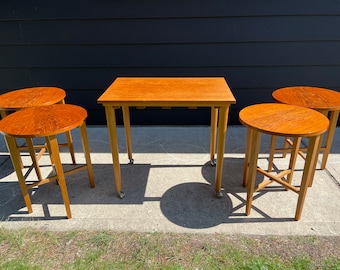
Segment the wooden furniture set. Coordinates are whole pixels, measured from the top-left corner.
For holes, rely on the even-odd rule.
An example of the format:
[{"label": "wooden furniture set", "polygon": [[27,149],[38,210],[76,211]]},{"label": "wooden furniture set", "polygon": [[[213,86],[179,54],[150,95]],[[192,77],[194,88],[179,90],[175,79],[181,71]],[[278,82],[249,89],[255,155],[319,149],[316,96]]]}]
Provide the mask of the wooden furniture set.
[{"label": "wooden furniture set", "polygon": [[[274,181],[297,193],[298,197],[295,220],[300,219],[307,190],[312,184],[319,152],[323,151],[321,169],[325,168],[339,114],[340,104],[340,93],[331,90],[311,87],[287,87],[273,92],[273,97],[278,103],[259,104],[246,107],[239,112],[239,119],[247,128],[247,133],[243,183],[247,188],[246,216],[251,212],[253,193],[263,188]],[[38,177],[37,185],[43,184],[54,179],[58,179],[68,218],[72,218],[64,175],[83,169],[87,169],[91,187],[94,187],[93,175],[85,123],[87,113],[83,108],[74,105],[64,104],[65,92],[60,88],[43,87],[19,90],[0,95],[0,108],[1,112],[0,131],[5,137],[12,161],[28,211],[32,212],[31,203],[27,188],[32,187],[27,185],[23,176],[20,155],[21,148],[17,145],[16,138],[24,138]],[[115,110],[122,108],[129,161],[133,164],[130,124],[130,107],[144,108],[149,107],[187,107],[191,108],[208,107],[211,111],[210,156],[211,165],[216,165],[215,190],[217,197],[222,197],[221,186],[226,133],[229,108],[236,101],[224,78],[117,78],[99,98],[97,102],[104,106],[106,115],[112,155],[116,191],[121,199],[126,194],[122,191]],[[59,155],[59,145],[55,135],[65,132],[73,163],[76,164],[70,130],[79,127],[86,160],[86,164],[70,172],[64,172]],[[41,154],[36,155],[35,149],[47,149],[57,175],[43,180],[37,163]],[[271,134],[272,138],[269,154],[269,166],[267,170],[257,167],[261,133]],[[272,173],[273,160],[275,152],[290,153],[289,168],[277,173]],[[292,185],[293,176],[296,160],[299,154],[304,157],[305,162],[300,188]],[[45,146],[35,146],[31,140],[36,137],[43,137],[47,140]],[[285,136],[284,148],[276,148],[276,136]],[[257,172],[269,178],[255,186]],[[302,138],[308,139],[308,147],[300,147]],[[322,136],[327,131],[326,144],[322,147]],[[217,146],[217,155],[215,163],[216,144]]]},{"label": "wooden furniture set", "polygon": [[[252,203],[253,193],[262,189],[273,181],[280,183],[286,188],[291,190],[299,194],[295,217],[296,221],[300,219],[308,185],[313,180],[318,154],[318,148],[321,136],[328,129],[329,121],[325,116],[317,112],[307,108],[283,104],[259,104],[244,108],[239,115],[240,120],[247,128],[246,152],[244,170],[244,177],[243,182],[247,189],[246,214],[249,215]],[[269,134],[275,136],[286,136],[293,137],[292,152],[290,159],[289,168],[276,174],[272,174],[268,171],[257,167],[258,156],[260,147],[261,133]],[[305,137],[309,139],[306,159],[300,189],[291,184],[297,155],[302,137]],[[262,182],[255,188],[256,172],[260,172],[270,179]],[[287,179],[282,179],[285,175]]]},{"label": "wooden furniture set", "polygon": [[[78,106],[67,104],[64,103],[65,91],[59,88],[51,87],[38,87],[36,88],[27,88],[6,93],[0,96],[0,103],[1,115],[3,118],[0,122],[0,131],[5,137],[6,142],[28,212],[32,213],[32,207],[28,189],[47,183],[56,179],[60,187],[68,219],[72,217],[66,184],[65,180],[65,176],[83,169],[87,169],[91,187],[94,187],[94,181],[85,122],[87,115],[86,110]],[[60,158],[59,151],[59,147],[65,144],[58,144],[57,135],[65,132],[73,163],[76,164],[74,153],[71,131],[79,126],[86,162],[86,164],[64,172]],[[22,171],[23,165],[20,156],[20,152],[23,148],[29,151],[38,180],[31,184],[27,184]],[[56,172],[54,176],[43,178],[39,168],[38,160],[47,148],[51,160],[51,164]],[[36,146],[32,143],[34,138],[45,138],[46,144],[42,146]],[[19,138],[25,139],[26,147],[18,147],[16,140]],[[37,155],[35,149],[37,148],[43,149]]]}]

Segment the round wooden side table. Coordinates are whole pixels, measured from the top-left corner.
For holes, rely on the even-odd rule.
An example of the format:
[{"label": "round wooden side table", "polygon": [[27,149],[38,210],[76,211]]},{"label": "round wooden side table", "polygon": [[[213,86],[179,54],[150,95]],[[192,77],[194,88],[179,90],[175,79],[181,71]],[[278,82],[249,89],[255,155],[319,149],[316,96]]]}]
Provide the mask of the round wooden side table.
[{"label": "round wooden side table", "polygon": [[11,91],[0,95],[0,112],[3,117],[8,115],[8,113],[26,108],[38,106],[50,105],[60,103],[64,103],[64,99],[67,95],[63,89],[55,87],[32,87],[30,88],[25,88]]},{"label": "round wooden side table", "polygon": [[[293,87],[286,87],[275,90],[272,94],[274,100],[280,103],[289,104],[313,109],[318,111],[329,117],[330,123],[327,133],[324,145],[320,145],[320,150],[323,151],[323,155],[321,163],[321,169],[325,169],[328,157],[330,152],[339,115],[340,107],[340,92],[324,88],[305,86],[295,86]],[[271,161],[275,151],[276,152],[281,152],[285,154],[291,141],[287,137],[283,149],[275,149],[276,142],[276,138],[272,137],[271,156]],[[300,155],[304,158],[303,150],[306,150],[301,147]]]},{"label": "round wooden side table", "polygon": [[[66,92],[62,89],[57,87],[33,87],[29,88],[25,88],[11,91],[0,95],[0,112],[2,119],[15,111],[17,111],[26,108],[39,106],[43,106],[55,104],[65,104],[64,100],[66,96]],[[71,131],[65,132],[67,143],[60,143],[59,146],[62,147],[68,147],[71,155],[72,163],[76,164],[75,156],[74,152]],[[38,161],[43,154],[44,154],[46,147],[36,144],[34,148],[42,149],[36,157]],[[27,147],[18,147],[18,149],[27,149]]]},{"label": "round wooden side table", "polygon": [[[71,213],[67,189],[64,176],[80,170],[87,169],[91,187],[94,187],[94,180],[85,122],[87,115],[86,110],[79,106],[67,104],[53,104],[55,105],[33,107],[27,108],[13,113],[4,118],[0,122],[0,132],[4,135],[10,154],[13,166],[15,170],[28,212],[32,212],[31,200],[27,189],[44,184],[57,179],[60,187],[68,218],[71,218]],[[22,138],[26,139],[27,145],[30,150],[34,147],[31,142],[31,138],[43,137],[46,139],[48,151],[53,165],[56,172],[55,176],[42,179],[38,164],[34,164],[40,176],[37,181],[32,184],[27,185],[21,168],[21,161],[16,144],[16,138]],[[84,152],[85,156],[86,164],[78,167],[66,172],[63,171],[59,153],[59,147],[56,135],[70,131],[79,127]],[[32,162],[37,163],[36,159],[32,157]]]},{"label": "round wooden side table", "polygon": [[[309,182],[313,180],[318,154],[318,147],[321,136],[327,129],[329,125],[329,120],[325,116],[314,110],[307,108],[291,105],[275,103],[273,104],[270,103],[266,104],[259,104],[250,106],[245,108],[240,111],[239,116],[241,123],[247,127],[246,153],[244,167],[244,184],[247,188],[246,215],[249,215],[252,205],[253,193],[262,189],[273,181],[277,182],[286,188],[299,194],[295,217],[295,220],[299,220],[301,216],[303,206]],[[261,133],[264,133],[276,136],[293,137],[292,153],[288,169],[275,174],[257,167],[258,157],[260,146]],[[296,154],[299,149],[300,142],[302,137],[308,138],[309,142],[300,188],[296,187],[291,184],[296,160]],[[255,188],[255,180],[257,171],[269,178],[269,180],[265,180]],[[281,179],[286,176],[285,180]]]}]

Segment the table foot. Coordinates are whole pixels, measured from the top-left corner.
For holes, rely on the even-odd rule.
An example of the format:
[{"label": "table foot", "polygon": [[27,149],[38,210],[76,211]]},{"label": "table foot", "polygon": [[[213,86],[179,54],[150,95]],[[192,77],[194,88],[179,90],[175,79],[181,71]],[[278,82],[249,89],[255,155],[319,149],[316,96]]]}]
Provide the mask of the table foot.
[{"label": "table foot", "polygon": [[123,199],[125,197],[125,193],[122,191],[118,193],[118,197],[121,199]]},{"label": "table foot", "polygon": [[212,160],[210,160],[211,167],[212,166],[216,166],[216,159]]},{"label": "table foot", "polygon": [[216,192],[216,196],[215,194],[216,198],[222,198],[223,196],[223,195],[222,191]]},{"label": "table foot", "polygon": [[130,159],[129,163],[127,164],[133,165],[134,163],[134,159]]}]

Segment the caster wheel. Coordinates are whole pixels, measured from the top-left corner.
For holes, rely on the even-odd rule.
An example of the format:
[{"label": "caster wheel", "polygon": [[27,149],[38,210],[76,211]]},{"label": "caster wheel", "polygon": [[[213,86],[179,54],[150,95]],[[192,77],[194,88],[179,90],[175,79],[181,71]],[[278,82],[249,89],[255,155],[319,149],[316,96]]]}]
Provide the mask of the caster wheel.
[{"label": "caster wheel", "polygon": [[132,165],[134,164],[134,159],[130,159],[130,160],[129,164]]},{"label": "caster wheel", "polygon": [[214,160],[210,160],[211,167],[212,166],[216,166],[216,161]]},{"label": "caster wheel", "polygon": [[220,192],[216,192],[216,198],[222,198],[223,196],[223,194],[221,190]]},{"label": "caster wheel", "polygon": [[121,192],[118,193],[118,197],[121,199],[123,199],[125,197],[125,193],[121,191]]}]

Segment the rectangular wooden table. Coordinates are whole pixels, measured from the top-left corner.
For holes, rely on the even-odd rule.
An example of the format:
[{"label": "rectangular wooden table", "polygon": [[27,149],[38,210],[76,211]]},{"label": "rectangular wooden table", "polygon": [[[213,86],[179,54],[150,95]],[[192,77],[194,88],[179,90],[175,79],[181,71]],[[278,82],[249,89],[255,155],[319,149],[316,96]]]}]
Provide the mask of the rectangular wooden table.
[{"label": "rectangular wooden table", "polygon": [[223,77],[199,77],[189,78],[185,77],[181,78],[157,78],[143,77],[139,78],[133,77],[118,77],[98,99],[98,103],[102,104],[105,108],[107,122],[112,154],[116,189],[120,198],[124,197],[124,193],[122,189],[119,158],[119,152],[116,127],[116,122],[115,109],[122,107],[128,154],[131,163],[133,163],[132,154],[132,148],[130,128],[130,120],[129,107],[187,107],[191,108],[202,107],[211,107],[211,112],[210,156],[211,164],[215,164],[214,159],[215,155],[217,122],[218,122],[217,145],[216,171],[215,180],[215,189],[217,196],[222,196],[221,189],[222,174],[228,115],[230,105],[237,102]]}]

